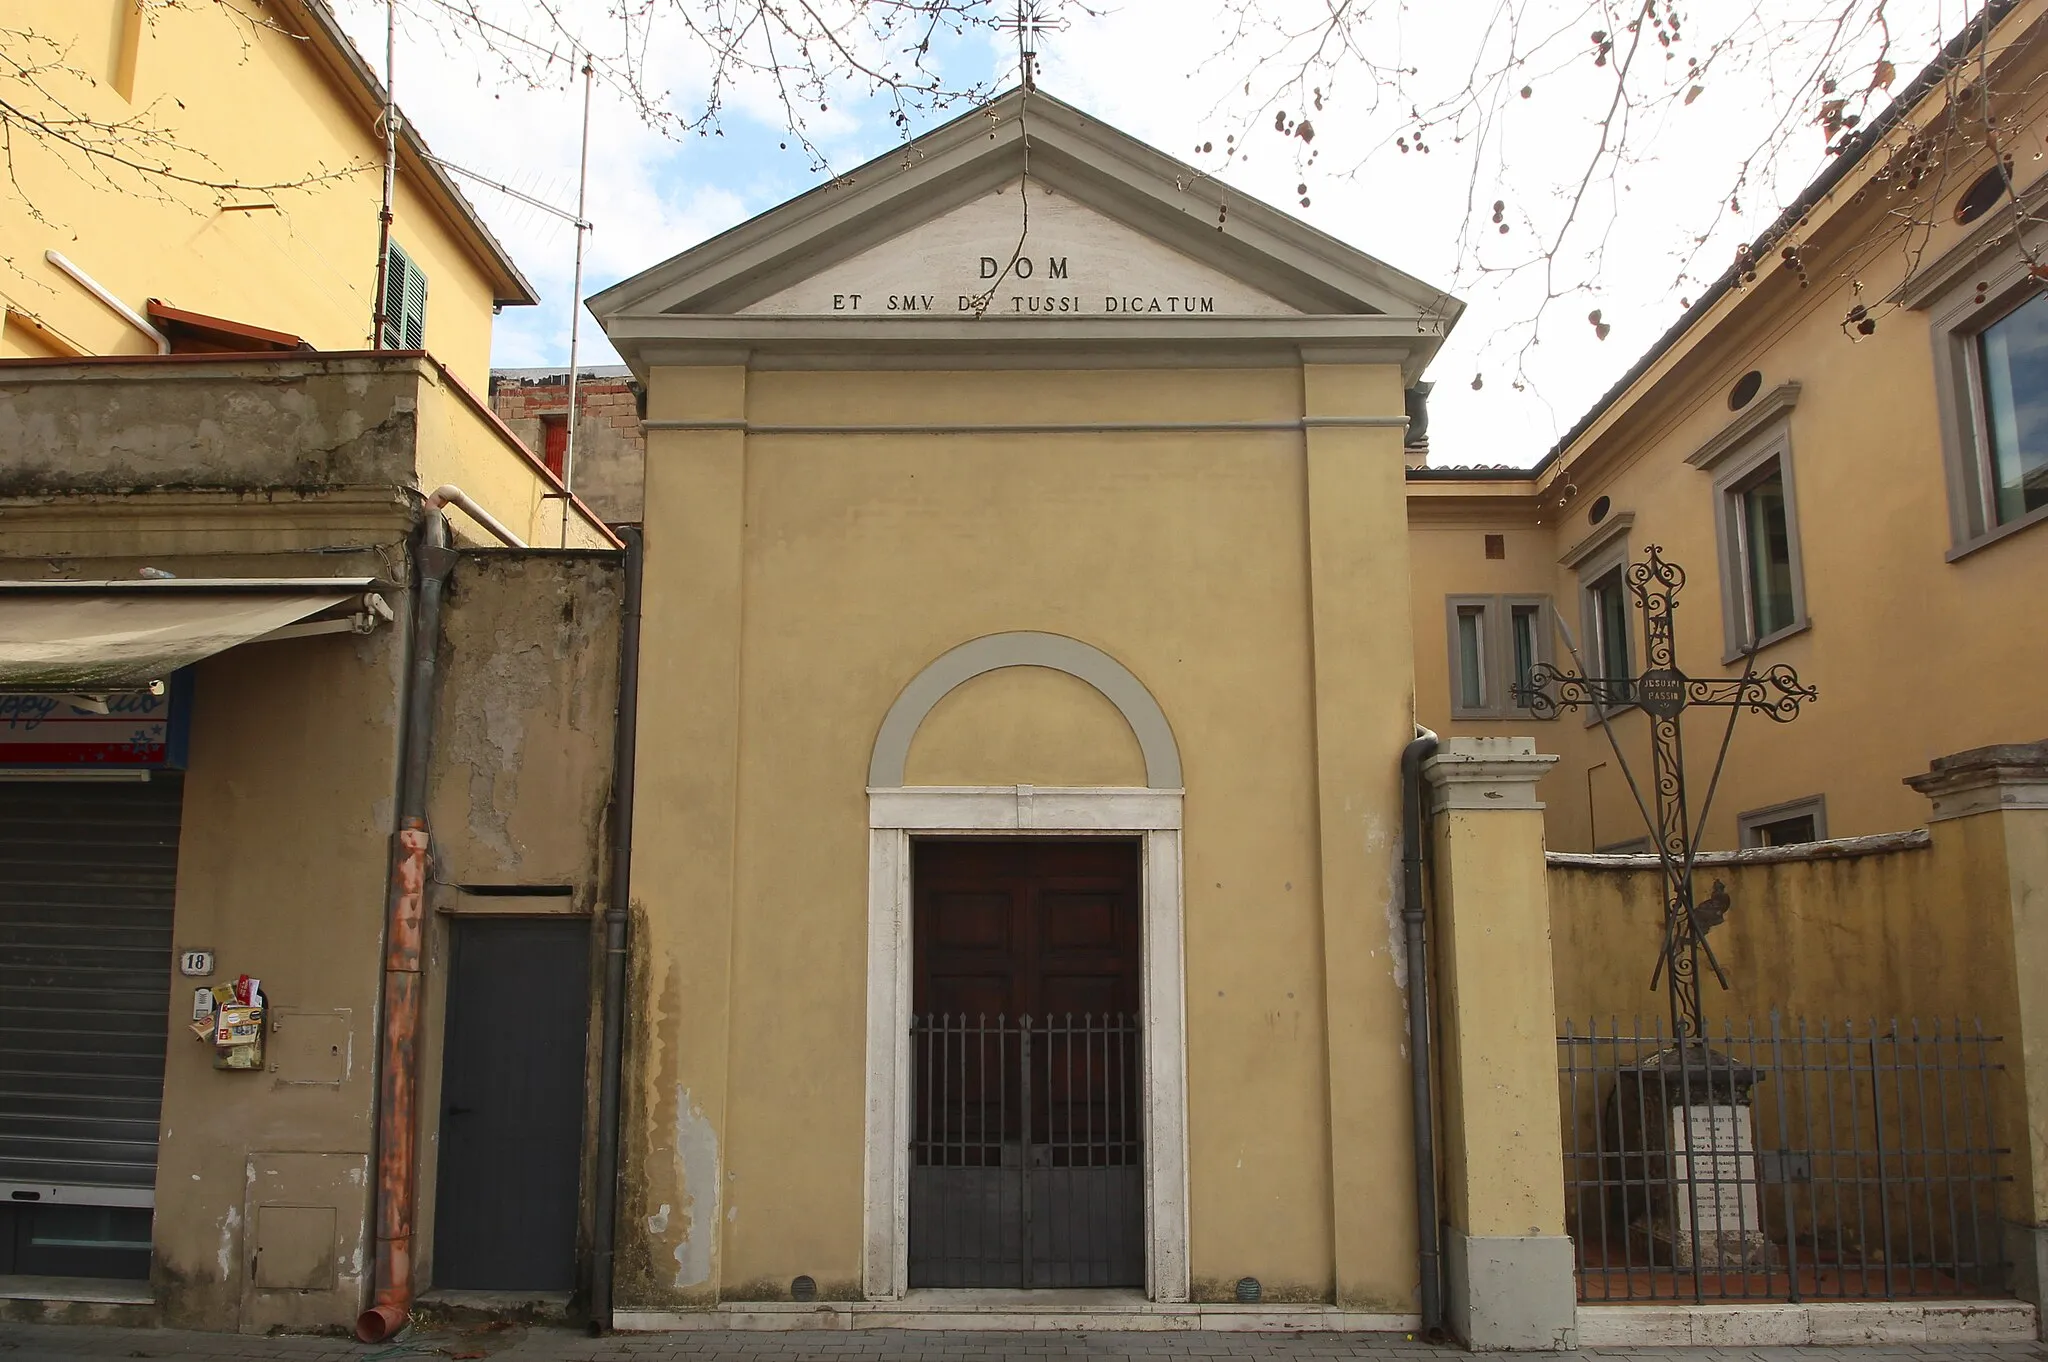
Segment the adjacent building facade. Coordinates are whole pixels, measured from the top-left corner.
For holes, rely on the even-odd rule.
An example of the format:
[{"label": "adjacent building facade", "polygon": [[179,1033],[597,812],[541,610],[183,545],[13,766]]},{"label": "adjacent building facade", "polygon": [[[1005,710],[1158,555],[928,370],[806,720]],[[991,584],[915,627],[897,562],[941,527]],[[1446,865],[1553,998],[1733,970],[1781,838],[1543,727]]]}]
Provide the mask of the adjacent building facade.
[{"label": "adjacent building facade", "polygon": [[[1638,850],[1647,834],[1608,738],[1590,713],[1535,720],[1512,693],[1518,675],[1539,660],[1598,675],[1634,675],[1649,665],[1625,574],[1653,543],[1688,575],[1676,621],[1679,664],[1690,676],[1727,677],[1789,664],[1821,694],[1792,724],[1749,713],[1738,719],[1705,836],[1718,849],[1888,832],[1917,825],[1925,802],[1902,782],[1945,753],[2039,735],[2048,632],[2032,586],[2048,576],[2048,454],[2035,424],[2042,350],[2035,219],[2044,184],[2029,153],[2042,129],[2040,7],[2008,6],[1984,48],[2000,143],[1987,146],[1982,119],[1955,116],[1941,63],[1836,162],[1534,470],[1418,467],[1408,473],[1418,718],[1445,734],[1533,733],[1561,760],[1543,786],[1552,845],[1561,850]],[[1647,718],[1633,706],[1610,719],[1638,783],[1648,779]],[[1692,790],[1704,791],[1722,735],[1719,721],[1698,717],[1687,749]],[[1974,23],[1951,56],[1983,36]]]},{"label": "adjacent building facade", "polygon": [[[504,1060],[486,1044],[501,992],[478,984],[477,961],[496,962],[569,1001],[570,1022],[522,1039],[537,1130],[567,1102],[569,1159],[554,1169],[537,1271],[569,1279],[589,1234],[575,1149],[583,1138],[592,905],[603,892],[623,571],[619,541],[510,434],[483,401],[492,313],[533,293],[410,130],[401,138],[388,276],[393,326],[376,333],[382,91],[321,4],[10,6],[3,23],[53,99],[105,126],[154,126],[209,157],[203,183],[90,171],[27,135],[11,147],[0,368],[0,981],[0,1307],[17,1316],[126,1319],[252,1331],[349,1324],[378,1291],[381,1266],[414,1241],[421,1279],[464,1272],[462,1249],[434,1254],[441,1122],[428,1120],[405,1213],[388,1215],[393,1073],[411,1099],[437,1103],[442,1037],[456,1034],[470,1072]],[[394,842],[408,816],[432,829],[432,877],[394,896]],[[386,1046],[397,996],[423,1021],[396,1067]],[[517,1235],[442,1218],[440,1242],[479,1245]],[[455,1129],[456,1167],[477,1166],[475,1139]]]},{"label": "adjacent building facade", "polygon": [[579,369],[575,386],[577,415],[572,450],[570,424],[570,374],[560,369],[493,369],[489,396],[493,408],[513,432],[559,477],[568,468],[580,498],[609,525],[642,523],[645,442],[642,405],[644,390],[625,366],[597,366]]}]

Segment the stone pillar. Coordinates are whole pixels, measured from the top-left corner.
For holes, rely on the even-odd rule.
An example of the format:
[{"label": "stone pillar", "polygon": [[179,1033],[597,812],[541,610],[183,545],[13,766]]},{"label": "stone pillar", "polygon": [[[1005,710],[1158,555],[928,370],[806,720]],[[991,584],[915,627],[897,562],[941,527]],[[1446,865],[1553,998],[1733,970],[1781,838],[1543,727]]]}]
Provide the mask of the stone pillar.
[{"label": "stone pillar", "polygon": [[2010,970],[2004,978],[1986,979],[1986,1020],[2007,1035],[2008,1090],[1999,1094],[2000,1143],[2014,1149],[2013,1180],[2000,1206],[2014,1291],[2048,1315],[2048,741],[1982,747],[1935,759],[1928,772],[1905,781],[1933,803],[1929,821],[1937,852],[1964,882],[1964,902],[1990,932],[2011,939]]},{"label": "stone pillar", "polygon": [[1445,1261],[1447,1322],[1474,1350],[1569,1349],[1576,1346],[1574,1251],[1565,1231],[1564,1169],[1558,1093],[1555,1010],[1542,808],[1533,787],[1558,758],[1537,754],[1533,738],[1450,738],[1424,768],[1431,810],[1434,937],[1440,992],[1438,1039],[1444,1115],[1439,1157],[1447,1180]]}]

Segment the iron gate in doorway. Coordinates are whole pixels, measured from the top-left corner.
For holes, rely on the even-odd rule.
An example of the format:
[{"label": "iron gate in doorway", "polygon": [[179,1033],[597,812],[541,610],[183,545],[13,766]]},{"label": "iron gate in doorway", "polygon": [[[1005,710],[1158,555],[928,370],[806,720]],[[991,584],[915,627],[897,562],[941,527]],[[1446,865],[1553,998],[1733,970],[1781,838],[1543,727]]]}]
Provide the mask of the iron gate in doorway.
[{"label": "iron gate in doorway", "polygon": [[1142,1038],[1136,1013],[1017,1018],[932,1014],[912,1018],[913,1138],[911,1154],[909,1284],[913,1287],[974,1288],[1142,1287],[1144,1272],[1139,1061]]}]

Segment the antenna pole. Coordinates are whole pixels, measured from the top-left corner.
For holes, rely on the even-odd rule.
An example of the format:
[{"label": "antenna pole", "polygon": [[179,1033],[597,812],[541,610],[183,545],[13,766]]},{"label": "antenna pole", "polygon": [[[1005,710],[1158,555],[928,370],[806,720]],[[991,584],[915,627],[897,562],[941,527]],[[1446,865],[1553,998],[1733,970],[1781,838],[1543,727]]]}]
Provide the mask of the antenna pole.
[{"label": "antenna pole", "polygon": [[384,111],[385,160],[383,174],[371,349],[385,349],[387,313],[388,277],[398,143],[398,116],[395,91],[396,0],[386,0],[387,19]]},{"label": "antenna pole", "polygon": [[562,509],[561,544],[566,549],[571,502],[578,421],[579,355],[581,296],[586,232],[591,228],[586,213],[586,203],[591,99],[594,70],[590,54],[586,50],[581,71],[584,85],[578,193],[576,207],[576,247],[571,300],[568,400],[562,479],[565,493]]}]

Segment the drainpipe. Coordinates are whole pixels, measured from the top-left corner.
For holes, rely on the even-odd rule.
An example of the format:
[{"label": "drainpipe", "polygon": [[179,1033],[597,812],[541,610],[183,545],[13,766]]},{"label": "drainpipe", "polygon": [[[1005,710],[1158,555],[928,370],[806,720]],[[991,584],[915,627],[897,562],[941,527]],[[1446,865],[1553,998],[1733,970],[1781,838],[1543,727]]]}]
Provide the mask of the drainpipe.
[{"label": "drainpipe", "polygon": [[378,1064],[375,1294],[372,1306],[357,1318],[357,1335],[365,1343],[379,1343],[405,1326],[413,1300],[412,1242],[417,1188],[416,1132],[417,1040],[422,1008],[421,969],[423,901],[430,842],[426,816],[427,777],[432,736],[434,688],[446,581],[455,563],[446,518],[438,509],[429,508],[420,526],[415,555],[416,596],[386,919],[382,1017]]},{"label": "drainpipe", "polygon": [[454,505],[465,512],[483,528],[509,547],[522,549],[528,547],[527,543],[488,512],[469,495],[456,485],[446,483],[436,488],[427,498],[426,507],[429,512],[434,512],[447,505]]},{"label": "drainpipe", "polygon": [[148,336],[155,343],[158,354],[170,354],[172,350],[171,340],[162,331],[136,312],[57,250],[45,251],[46,260],[69,277],[134,328]]},{"label": "drainpipe", "polygon": [[623,1019],[625,1014],[637,724],[643,549],[640,529],[628,526],[619,531],[626,544],[627,561],[615,741],[611,884],[605,919],[605,957],[598,1126],[593,1215],[594,1221],[590,1322],[593,1334],[611,1329],[615,1270],[616,1202],[619,1162]]},{"label": "drainpipe", "polygon": [[1427,817],[1421,780],[1421,764],[1438,750],[1438,735],[1417,724],[1415,737],[1404,749],[1400,761],[1403,815],[1402,914],[1409,989],[1408,1009],[1416,1205],[1421,1297],[1421,1324],[1425,1337],[1440,1337],[1443,1327],[1442,1281],[1433,1121],[1430,1015],[1425,935],[1426,905],[1423,894],[1423,838]]}]

